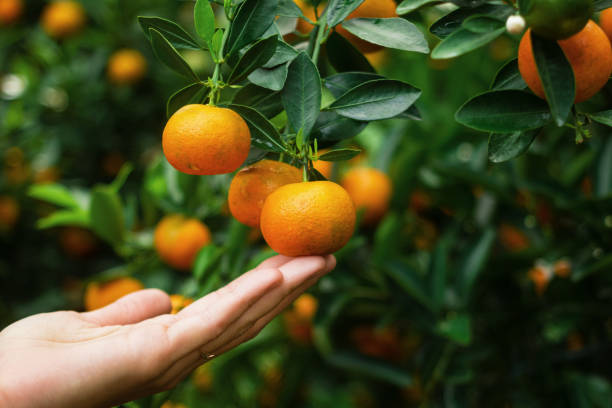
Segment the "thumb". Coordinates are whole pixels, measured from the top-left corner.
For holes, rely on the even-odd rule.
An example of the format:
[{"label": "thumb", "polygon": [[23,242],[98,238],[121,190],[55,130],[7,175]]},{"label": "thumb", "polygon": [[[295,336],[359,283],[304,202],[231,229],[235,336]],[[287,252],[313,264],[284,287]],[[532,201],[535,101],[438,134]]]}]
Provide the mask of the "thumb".
[{"label": "thumb", "polygon": [[156,289],[145,289],[127,295],[121,298],[109,305],[91,312],[81,313],[81,316],[87,320],[102,326],[113,325],[124,325],[136,323],[171,311],[171,305],[169,296],[163,291]]}]

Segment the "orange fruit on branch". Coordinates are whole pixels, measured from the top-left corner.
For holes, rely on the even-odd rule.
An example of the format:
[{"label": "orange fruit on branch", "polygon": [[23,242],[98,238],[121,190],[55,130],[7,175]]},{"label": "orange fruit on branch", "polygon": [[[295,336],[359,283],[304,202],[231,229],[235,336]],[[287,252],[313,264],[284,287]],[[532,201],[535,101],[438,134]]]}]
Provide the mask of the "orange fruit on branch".
[{"label": "orange fruit on branch", "polygon": [[[365,0],[361,5],[350,14],[346,19],[347,20],[355,18],[387,18],[396,17],[396,3],[392,0]],[[354,35],[340,25],[335,27],[336,31],[350,42],[363,53],[373,53],[383,48],[382,46],[368,42]]]},{"label": "orange fruit on branch", "polygon": [[183,107],[173,114],[167,123],[163,132],[162,146],[165,155],[170,164],[183,173],[195,175],[209,175],[230,173],[238,169],[246,159],[249,153],[251,140],[249,128],[244,120],[235,112],[230,109],[200,104],[191,104]]},{"label": "orange fruit on branch", "polygon": [[327,181],[317,181],[289,184],[282,186],[269,195],[264,204],[261,216],[261,229],[265,240],[272,249],[282,255],[291,256],[326,255],[341,249],[349,240],[353,234],[355,223],[355,209],[350,197],[342,187],[335,183]]},{"label": "orange fruit on branch", "polygon": [[108,76],[111,82],[122,85],[127,85],[135,83],[142,79],[146,73],[147,69],[147,63],[145,59],[139,51],[131,49],[124,49],[117,51],[110,57],[107,70]]},{"label": "orange fruit on branch", "polygon": [[88,284],[85,291],[84,300],[85,309],[89,311],[101,308],[110,304],[130,293],[135,292],[144,288],[144,285],[139,281],[133,278],[127,277],[122,277],[101,283],[95,282]]},{"label": "orange fruit on branch", "polygon": [[582,30],[587,23],[593,11],[593,0],[530,0],[527,4],[527,9],[523,11],[525,20],[534,32],[543,37],[556,40],[568,38]]},{"label": "orange fruit on branch", "polygon": [[601,12],[600,17],[599,24],[610,40],[611,42],[612,40],[612,8],[609,8]]},{"label": "orange fruit on branch", "polygon": [[154,246],[159,256],[163,260],[169,265],[180,270],[189,270],[191,267],[200,249],[211,242],[210,230],[199,220],[185,217],[181,215],[175,214],[164,217],[158,224],[154,233]]},{"label": "orange fruit on branch", "polygon": [[263,160],[241,169],[234,177],[230,185],[228,196],[229,209],[234,217],[239,221],[244,224],[255,228],[259,227],[262,208],[267,197],[278,188],[284,185],[294,183],[299,183],[302,179],[302,174],[300,170],[295,167],[285,163],[271,160]]},{"label": "orange fruit on branch", "polygon": [[22,0],[0,0],[0,25],[8,25],[18,20],[22,13],[23,7]]},{"label": "orange fruit on branch", "polygon": [[79,32],[85,24],[85,12],[81,4],[75,1],[67,0],[55,1],[46,6],[43,12],[41,20],[42,27],[49,36],[60,39],[69,37]]},{"label": "orange fruit on branch", "polygon": [[[612,72],[612,47],[609,40],[603,30],[591,20],[581,31],[568,39],[557,41],[564,52],[574,72],[576,89],[575,104],[588,100],[600,90],[607,82]],[[531,90],[539,97],[545,99],[545,92],[536,65],[531,42],[531,30],[527,30],[520,43],[518,54],[518,62],[520,73]]]},{"label": "orange fruit on branch", "polygon": [[357,210],[364,209],[363,221],[367,226],[375,223],[383,217],[387,211],[392,193],[392,184],[390,178],[383,172],[374,168],[364,167],[358,167],[348,171],[342,181],[342,185],[346,190],[351,198]]}]

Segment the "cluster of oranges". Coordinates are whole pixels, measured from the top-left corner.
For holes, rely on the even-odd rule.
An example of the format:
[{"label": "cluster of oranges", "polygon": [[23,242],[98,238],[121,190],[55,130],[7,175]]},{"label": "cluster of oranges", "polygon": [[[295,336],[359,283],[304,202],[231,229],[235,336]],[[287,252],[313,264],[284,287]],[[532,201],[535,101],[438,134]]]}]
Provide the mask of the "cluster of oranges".
[{"label": "cluster of oranges", "polygon": [[[575,103],[584,102],[596,94],[607,82],[612,72],[612,47],[610,41],[612,41],[612,9],[607,9],[601,13],[599,25],[588,19],[591,9],[588,3],[568,10],[568,16],[564,16],[557,23],[558,28],[551,27],[549,23],[556,19],[539,14],[526,20],[533,27],[526,31],[521,40],[518,53],[518,62],[520,73],[531,90],[539,97],[545,99],[546,95],[538,72],[533,53],[531,38],[531,30],[535,31],[547,37],[556,39],[573,69],[575,80]],[[567,3],[560,3],[552,10],[556,13],[577,1],[571,1]],[[576,10],[581,11],[586,10],[587,19],[578,18]],[[545,24],[540,24],[539,19],[544,20]],[[529,22],[537,17],[537,21]]]},{"label": "cluster of oranges", "polygon": [[570,261],[566,259],[561,259],[551,264],[551,263],[544,261],[538,261],[528,272],[528,278],[533,284],[538,295],[541,295],[545,292],[553,277],[564,278],[568,278],[572,272],[572,265]]}]

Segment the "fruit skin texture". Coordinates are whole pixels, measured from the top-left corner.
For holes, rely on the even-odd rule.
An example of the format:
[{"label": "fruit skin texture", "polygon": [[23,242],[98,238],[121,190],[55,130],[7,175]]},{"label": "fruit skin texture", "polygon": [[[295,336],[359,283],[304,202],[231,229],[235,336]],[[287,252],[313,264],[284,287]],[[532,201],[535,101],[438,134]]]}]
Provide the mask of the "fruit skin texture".
[{"label": "fruit skin texture", "polygon": [[[396,17],[396,3],[392,0],[365,0],[362,4],[347,17],[346,20],[354,18],[387,18]],[[340,25],[334,27],[338,33],[344,37],[363,53],[371,53],[384,48],[376,44],[373,44],[361,39],[349,32]]]},{"label": "fruit skin texture", "polygon": [[23,7],[22,0],[0,0],[0,25],[8,25],[18,20],[22,13]]},{"label": "fruit skin texture", "polygon": [[147,63],[145,59],[139,51],[131,49],[123,49],[114,53],[110,58],[108,64],[108,76],[111,82],[122,85],[127,85],[135,83],[142,79],[146,73],[147,69]]},{"label": "fruit skin texture", "polygon": [[171,116],[166,125],[163,134],[162,147],[167,160],[178,170],[186,174],[199,175],[210,175],[230,173],[238,169],[246,159],[249,153],[251,140],[249,128],[244,120],[235,112],[230,109],[198,104],[184,106]]},{"label": "fruit skin texture", "polygon": [[[575,103],[579,103],[587,100],[597,93],[607,82],[612,72],[612,47],[603,30],[590,20],[583,30],[577,34],[565,40],[558,41],[573,69],[576,83],[576,94]],[[545,93],[537,69],[532,49],[530,34],[531,30],[527,30],[520,43],[518,54],[518,62],[520,73],[531,90],[539,97],[545,99]]]},{"label": "fruit skin texture", "polygon": [[374,168],[364,167],[359,167],[351,169],[347,172],[342,181],[342,185],[346,190],[351,198],[357,210],[364,209],[363,220],[364,224],[369,225],[374,224],[382,218],[387,211],[392,193],[392,183],[388,176],[383,172]]},{"label": "fruit skin texture", "polygon": [[139,280],[128,277],[122,277],[103,283],[93,282],[87,285],[84,298],[85,309],[89,311],[101,308],[116,301],[120,298],[128,294],[145,288]]},{"label": "fruit skin texture", "polygon": [[612,40],[612,8],[609,8],[601,12],[600,17],[599,24],[610,40],[611,42]]},{"label": "fruit skin texture", "polygon": [[158,223],[154,233],[154,246],[159,256],[163,260],[169,265],[180,270],[189,270],[191,267],[199,250],[211,242],[210,230],[200,221],[196,219],[188,218],[178,214],[173,214],[165,217]]},{"label": "fruit skin texture", "polygon": [[589,20],[593,10],[593,0],[532,0],[530,8],[524,12],[524,17],[529,27],[536,33],[541,36],[546,38],[559,40],[568,38],[582,30]]},{"label": "fruit skin texture", "polygon": [[51,37],[59,39],[66,38],[79,32],[85,23],[85,13],[83,8],[80,3],[73,1],[68,0],[64,1],[57,1],[49,4],[44,10],[42,16],[42,26],[46,33]]},{"label": "fruit skin texture", "polygon": [[258,228],[260,224],[260,217],[263,206],[266,199],[270,194],[278,188],[284,185],[294,183],[299,183],[302,179],[302,172],[295,167],[285,163],[271,160],[263,160],[254,164],[241,169],[234,177],[229,188],[228,199],[229,207],[232,214],[237,220],[244,224],[254,228]]},{"label": "fruit skin texture", "polygon": [[348,194],[342,187],[335,183],[327,181],[315,181],[290,184],[281,187],[268,196],[264,204],[261,216],[261,229],[265,240],[272,249],[282,255],[293,256],[327,255],[341,249],[349,240],[353,234],[355,225],[355,211],[354,206]]}]

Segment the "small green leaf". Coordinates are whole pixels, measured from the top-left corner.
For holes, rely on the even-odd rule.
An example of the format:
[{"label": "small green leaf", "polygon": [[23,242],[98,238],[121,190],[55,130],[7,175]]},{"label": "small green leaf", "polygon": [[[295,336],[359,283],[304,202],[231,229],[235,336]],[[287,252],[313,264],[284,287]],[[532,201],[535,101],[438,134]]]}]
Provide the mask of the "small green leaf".
[{"label": "small green leaf", "polygon": [[602,11],[608,8],[612,8],[612,0],[596,0],[594,3],[594,12]]},{"label": "small green leaf", "polygon": [[286,152],[286,148],[280,134],[274,125],[260,113],[251,107],[232,104],[230,108],[239,114],[246,122],[249,127],[251,134],[251,139],[253,144],[263,150],[281,153]]},{"label": "small green leaf", "polygon": [[118,194],[107,187],[97,187],[92,190],[92,195],[89,212],[90,214],[90,226],[97,235],[112,245],[117,245],[122,243],[125,235],[124,224],[124,216],[120,198]]},{"label": "small green leaf", "polygon": [[201,249],[198,253],[194,262],[192,270],[194,278],[198,281],[200,281],[217,265],[221,258],[224,252],[224,250],[213,244],[208,244]]},{"label": "small green leaf", "polygon": [[151,17],[139,16],[137,19],[146,36],[151,40],[151,36],[150,29],[152,28],[160,32],[176,49],[189,49],[200,50],[202,48],[190,34],[177,24],[169,20],[158,17]]},{"label": "small green leaf", "polygon": [[319,157],[319,160],[331,162],[340,161],[346,161],[351,159],[355,157],[361,153],[361,150],[357,149],[343,148],[345,149],[337,149],[329,151]]},{"label": "small green leaf", "polygon": [[520,131],[509,134],[491,134],[488,143],[488,155],[490,162],[497,163],[505,162],[521,155],[527,151],[540,131],[535,130],[520,132]]},{"label": "small green leaf", "polygon": [[277,15],[287,17],[293,18],[304,17],[302,12],[300,8],[291,0],[279,0],[278,5],[277,12],[276,10]]},{"label": "small green leaf", "polygon": [[194,9],[194,22],[196,31],[201,38],[210,46],[215,30],[215,15],[209,0],[197,0]]},{"label": "small green leaf", "polygon": [[232,71],[228,79],[229,83],[236,83],[240,82],[249,76],[253,71],[262,66],[274,55],[278,42],[277,38],[273,36],[259,41],[252,46],[242,55]]},{"label": "small green leaf", "polygon": [[343,116],[357,120],[368,121],[387,119],[398,115],[405,111],[419,98],[421,91],[414,87],[401,81],[384,79],[379,79],[366,82],[348,91],[331,104],[328,109],[332,110]]},{"label": "small green leaf", "polygon": [[504,22],[494,17],[489,16],[485,15],[473,15],[463,21],[462,26],[464,28],[475,33],[480,33],[482,34],[491,32],[505,27]]},{"label": "small green leaf", "polygon": [[261,87],[274,91],[279,91],[283,89],[288,73],[289,63],[281,65],[269,69],[265,68],[260,68],[254,71],[248,76],[248,80],[252,83]]},{"label": "small green leaf", "polygon": [[474,15],[488,15],[493,16],[503,21],[510,15],[514,13],[513,7],[502,5],[485,4],[477,7],[463,7],[455,10],[436,21],[430,28],[431,33],[441,38],[445,38],[455,31],[458,30],[466,19]]},{"label": "small green leaf", "polygon": [[477,96],[465,103],[458,111],[455,116],[456,120],[463,125],[479,130],[497,133],[508,133],[539,128],[547,124],[552,118],[546,102],[536,96],[526,92],[515,90],[501,90],[488,92]]},{"label": "small green leaf", "polygon": [[380,45],[384,47],[408,51],[412,51],[422,53],[429,53],[429,46],[423,34],[415,25],[403,18],[353,18],[342,23],[342,27],[358,37],[368,42]]},{"label": "small green leaf", "polygon": [[350,14],[362,4],[365,0],[331,0],[328,5],[327,10],[327,23],[329,27],[334,27],[339,24],[347,18],[349,14]]},{"label": "small green leaf", "polygon": [[350,373],[356,373],[388,383],[402,388],[411,386],[414,382],[409,372],[385,362],[353,353],[341,351],[337,351],[329,354],[326,358],[327,362],[332,366],[345,370]]},{"label": "small green leaf", "polygon": [[398,260],[390,260],[386,264],[384,269],[388,276],[398,284],[400,288],[410,295],[413,299],[422,305],[431,310],[431,303],[429,295],[422,280],[416,271],[411,267],[405,263]]},{"label": "small green leaf", "polygon": [[553,40],[546,40],[531,32],[531,39],[534,57],[550,109],[557,126],[563,126],[567,120],[575,99],[575,82],[573,70],[563,51],[557,42]]},{"label": "small green leaf", "polygon": [[35,199],[47,202],[63,207],[71,209],[77,209],[81,208],[79,204],[70,191],[62,185],[58,184],[34,184],[29,188],[28,193],[29,196]]},{"label": "small green leaf", "polygon": [[198,102],[202,100],[204,96],[204,93],[210,90],[201,83],[199,82],[187,86],[174,93],[167,101],[167,116],[168,118],[174,114],[180,108],[191,103]]},{"label": "small green leaf", "polygon": [[223,40],[224,33],[224,29],[220,28],[215,31],[215,32],[212,38],[211,43],[211,55],[214,61],[217,62],[219,61],[219,55],[220,53]]},{"label": "small green leaf", "polygon": [[176,72],[194,81],[199,81],[198,77],[187,63],[167,39],[158,31],[152,28],[150,30],[151,38],[151,42],[155,53],[159,60]]},{"label": "small green leaf", "polygon": [[491,228],[487,228],[483,233],[479,240],[472,246],[470,252],[468,252],[463,261],[457,275],[460,282],[460,288],[466,303],[469,299],[474,285],[478,276],[483,272],[491,252],[496,235],[495,231]]},{"label": "small green leaf", "polygon": [[343,72],[325,78],[324,83],[325,87],[332,93],[335,98],[338,98],[351,89],[365,82],[377,79],[384,79],[384,77],[375,73],[363,72]]},{"label": "small green leaf", "polygon": [[472,340],[471,320],[469,315],[463,314],[457,314],[459,315],[454,315],[443,321],[438,324],[438,332],[442,335],[448,338],[459,345],[466,346],[470,344]]},{"label": "small green leaf", "polygon": [[513,59],[504,65],[497,73],[493,82],[489,88],[493,90],[503,90],[508,89],[523,90],[527,88],[527,86],[520,73],[518,67],[518,59]]},{"label": "small green leaf", "polygon": [[278,0],[246,0],[241,4],[237,13],[230,26],[230,32],[225,47],[225,55],[228,56],[233,54],[244,47],[260,38],[274,22],[278,4]]},{"label": "small green leaf", "polygon": [[291,62],[286,82],[281,94],[281,99],[288,116],[289,123],[295,132],[302,130],[305,136],[309,136],[319,114],[321,105],[321,81],[318,70],[310,58],[306,53],[302,52]]},{"label": "small green leaf", "polygon": [[425,5],[439,2],[441,0],[404,0],[397,6],[396,11],[397,15],[402,15],[410,13],[416,10]]},{"label": "small green leaf", "polygon": [[63,210],[57,211],[48,216],[37,221],[37,228],[44,229],[62,226],[76,226],[85,228],[89,226],[89,217],[87,212],[79,209],[72,210]]},{"label": "small green leaf", "polygon": [[431,54],[431,59],[447,59],[457,57],[463,55],[480,47],[494,40],[505,32],[505,26],[494,31],[483,33],[478,33],[462,28],[455,31],[439,43],[434,49]]},{"label": "small green leaf", "polygon": [[315,139],[321,142],[335,142],[352,138],[358,135],[367,126],[368,122],[358,121],[344,117],[332,111],[323,111],[320,114],[315,124],[311,135],[311,139]]},{"label": "small green leaf", "polygon": [[606,111],[602,111],[600,112],[587,114],[588,117],[594,121],[602,124],[608,126],[612,127],[612,110],[608,110]]},{"label": "small green leaf", "polygon": [[299,51],[298,51],[290,45],[285,42],[278,39],[276,48],[274,54],[263,66],[263,68],[273,68],[291,61],[299,55]]},{"label": "small green leaf", "polygon": [[375,70],[364,56],[348,41],[343,37],[334,31],[329,37],[326,44],[327,55],[331,64],[337,72],[350,72],[354,71],[371,72],[375,72]]}]

